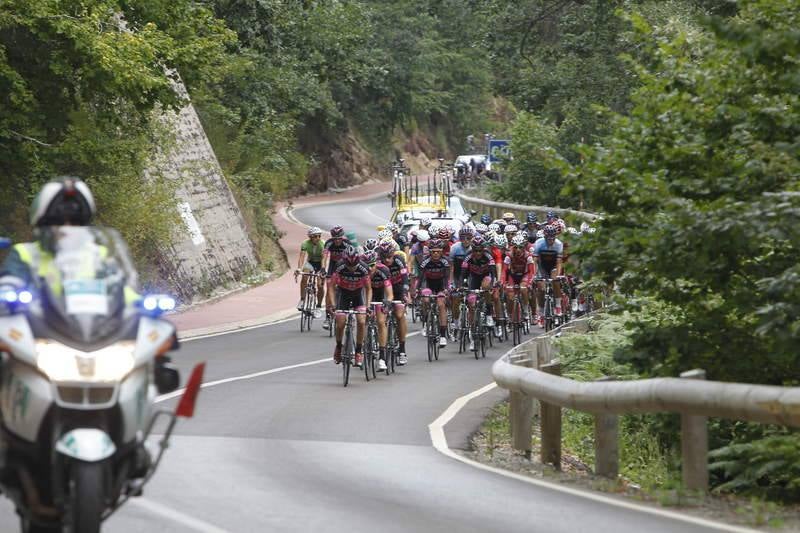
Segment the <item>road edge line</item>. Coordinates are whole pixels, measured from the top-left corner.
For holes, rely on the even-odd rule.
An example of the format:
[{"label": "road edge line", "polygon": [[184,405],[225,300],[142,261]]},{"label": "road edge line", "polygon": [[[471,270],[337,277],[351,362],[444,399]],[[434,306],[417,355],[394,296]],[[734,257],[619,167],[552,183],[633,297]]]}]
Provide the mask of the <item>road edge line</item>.
[{"label": "road edge line", "polygon": [[453,401],[441,415],[428,425],[430,439],[433,447],[439,452],[448,457],[478,469],[490,472],[536,486],[614,506],[676,520],[732,533],[759,533],[759,530],[718,522],[632,502],[609,497],[598,493],[563,486],[556,483],[526,476],[478,462],[456,453],[449,447],[444,430],[445,426],[458,414],[468,402],[496,388],[497,384],[493,382],[479,389],[460,397]]},{"label": "road edge line", "polygon": [[190,528],[201,533],[229,533],[228,531],[212,524],[205,522],[194,517],[149,499],[141,498],[130,499],[131,504],[168,519],[174,522]]}]

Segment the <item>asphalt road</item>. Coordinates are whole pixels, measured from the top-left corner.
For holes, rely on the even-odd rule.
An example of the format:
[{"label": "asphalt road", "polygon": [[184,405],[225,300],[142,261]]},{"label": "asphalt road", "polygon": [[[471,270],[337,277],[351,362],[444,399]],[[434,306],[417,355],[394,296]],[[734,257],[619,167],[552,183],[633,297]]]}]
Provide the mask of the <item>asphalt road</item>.
[{"label": "asphalt road", "polygon": [[[334,344],[316,321],[311,333],[300,334],[297,319],[247,331],[185,342],[176,359],[185,376],[196,361],[208,361],[205,382],[217,382],[202,390],[194,419],[181,421],[165,460],[142,498],[130,502],[107,522],[105,532],[127,532],[400,531],[417,531],[634,532],[713,531],[708,528],[569,495],[471,467],[440,454],[432,446],[427,428],[454,400],[491,382],[490,366],[509,346],[507,342],[490,351],[485,360],[475,360],[470,353],[461,355],[451,346],[442,351],[439,362],[427,363],[424,341],[418,334],[408,340],[409,364],[394,375],[366,383],[361,373],[353,373],[350,387],[342,388],[340,368],[330,360]],[[293,213],[302,222],[327,228],[339,222],[365,239],[390,214],[387,200],[378,200],[304,208]],[[489,407],[504,395],[496,389],[472,401],[445,429],[451,447],[462,447]],[[0,531],[13,531],[17,523],[9,504],[4,499],[0,511]]]}]

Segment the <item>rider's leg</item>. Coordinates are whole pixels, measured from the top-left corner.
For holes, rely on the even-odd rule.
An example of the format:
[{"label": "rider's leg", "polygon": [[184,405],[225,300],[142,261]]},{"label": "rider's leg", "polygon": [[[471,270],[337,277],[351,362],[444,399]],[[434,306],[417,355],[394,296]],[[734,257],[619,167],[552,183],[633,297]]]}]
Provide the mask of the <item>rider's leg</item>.
[{"label": "rider's leg", "polygon": [[378,334],[378,343],[381,348],[385,348],[387,344],[388,331],[387,330],[386,316],[383,311],[377,311],[376,315],[376,319]]}]

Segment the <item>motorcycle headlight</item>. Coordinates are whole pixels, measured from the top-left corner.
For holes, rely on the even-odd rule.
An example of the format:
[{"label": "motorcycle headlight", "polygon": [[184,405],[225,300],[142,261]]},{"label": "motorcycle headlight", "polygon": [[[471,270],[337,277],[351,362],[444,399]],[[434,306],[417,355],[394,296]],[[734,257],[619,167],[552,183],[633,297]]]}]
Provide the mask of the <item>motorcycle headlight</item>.
[{"label": "motorcycle headlight", "polygon": [[93,352],[83,352],[51,340],[36,340],[37,354],[37,367],[53,381],[60,382],[113,382],[122,380],[134,367],[134,349],[135,343],[131,341],[121,341],[109,346]]}]

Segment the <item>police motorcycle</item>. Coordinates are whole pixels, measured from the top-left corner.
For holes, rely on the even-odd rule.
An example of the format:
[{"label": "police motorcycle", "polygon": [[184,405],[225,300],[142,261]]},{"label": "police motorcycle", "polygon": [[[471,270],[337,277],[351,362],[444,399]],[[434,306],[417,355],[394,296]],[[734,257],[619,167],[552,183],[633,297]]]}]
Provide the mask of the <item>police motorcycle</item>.
[{"label": "police motorcycle", "polygon": [[[179,347],[174,326],[159,315],[175,306],[169,296],[138,296],[130,286],[135,276],[123,239],[112,229],[82,226],[43,227],[40,242],[45,243],[34,282],[22,287],[18,278],[0,278],[0,490],[14,502],[24,532],[99,533],[102,523],[130,497],[139,496],[161,460],[178,416],[191,417],[202,378],[203,364],[196,366],[175,411],[158,410],[155,406],[156,395],[177,391],[180,375],[166,354]],[[151,436],[157,420],[161,437]]]}]

